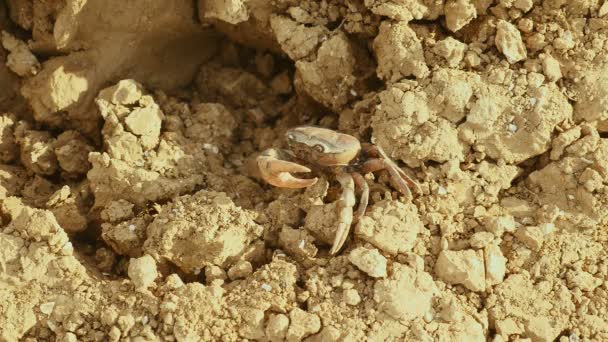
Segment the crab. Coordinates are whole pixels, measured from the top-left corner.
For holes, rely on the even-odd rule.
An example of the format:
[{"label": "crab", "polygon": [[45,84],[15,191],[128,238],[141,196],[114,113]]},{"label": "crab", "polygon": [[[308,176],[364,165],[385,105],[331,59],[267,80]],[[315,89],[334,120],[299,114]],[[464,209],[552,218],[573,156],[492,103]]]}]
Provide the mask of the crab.
[{"label": "crab", "polygon": [[[317,183],[318,177],[308,178],[295,177],[292,173],[316,173],[317,176],[323,174],[334,178],[341,186],[342,190],[338,204],[338,225],[330,254],[335,256],[343,246],[348,236],[351,226],[359,220],[365,213],[368,204],[370,191],[369,186],[363,175],[377,171],[386,170],[393,187],[401,193],[411,199],[412,195],[411,188],[420,193],[419,184],[410,177],[396,165],[379,146],[368,143],[362,143],[353,136],[324,128],[312,126],[302,126],[287,130],[285,135],[289,149],[270,148],[262,152],[256,159],[261,176],[268,183],[276,187],[296,189],[309,187]],[[354,208],[356,203],[355,190],[360,193],[358,206],[355,213]]]}]

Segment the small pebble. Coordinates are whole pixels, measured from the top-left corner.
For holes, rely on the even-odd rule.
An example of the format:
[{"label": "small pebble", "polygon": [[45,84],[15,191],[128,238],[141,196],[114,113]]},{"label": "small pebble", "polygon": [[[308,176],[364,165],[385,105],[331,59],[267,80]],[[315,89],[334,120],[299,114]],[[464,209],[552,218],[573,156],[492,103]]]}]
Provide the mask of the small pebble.
[{"label": "small pebble", "polygon": [[353,289],[348,289],[343,292],[343,299],[345,303],[349,305],[354,306],[358,305],[361,301],[361,298],[357,290]]},{"label": "small pebble", "polygon": [[348,258],[350,262],[362,271],[366,273],[370,276],[376,278],[381,278],[387,276],[387,259],[382,255],[381,255],[377,249],[369,249],[364,247],[360,247],[351,251]]},{"label": "small pebble", "polygon": [[50,315],[53,311],[55,304],[55,302],[48,302],[40,305],[40,310],[43,314]]}]

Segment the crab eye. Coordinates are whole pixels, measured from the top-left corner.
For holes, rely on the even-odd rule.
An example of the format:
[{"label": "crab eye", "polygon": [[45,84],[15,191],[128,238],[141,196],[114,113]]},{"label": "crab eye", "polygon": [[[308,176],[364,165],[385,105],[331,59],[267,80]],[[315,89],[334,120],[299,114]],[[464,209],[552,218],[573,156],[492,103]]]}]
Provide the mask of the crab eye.
[{"label": "crab eye", "polygon": [[321,144],[317,144],[312,147],[318,152],[321,153],[325,152],[325,150],[324,146],[320,145]]}]

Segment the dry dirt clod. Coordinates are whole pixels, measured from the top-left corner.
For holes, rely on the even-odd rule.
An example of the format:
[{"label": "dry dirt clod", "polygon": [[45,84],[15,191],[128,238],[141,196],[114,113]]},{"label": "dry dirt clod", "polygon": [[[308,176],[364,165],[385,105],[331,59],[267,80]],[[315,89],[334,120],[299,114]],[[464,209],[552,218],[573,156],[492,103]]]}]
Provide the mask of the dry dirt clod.
[{"label": "dry dirt clod", "polygon": [[425,77],[428,72],[421,43],[414,30],[405,22],[398,22],[392,23],[386,20],[380,26],[378,35],[373,43],[374,51],[378,60],[379,64],[377,69],[378,77],[390,81],[395,81],[405,77],[413,75],[419,78]]},{"label": "dry dirt clod", "polygon": [[41,67],[39,62],[35,55],[31,52],[26,43],[17,39],[6,31],[1,31],[1,41],[4,48],[11,52],[7,57],[6,65],[15,73],[20,76],[31,76],[37,74]]},{"label": "dry dirt clod", "polygon": [[462,284],[472,291],[481,291],[485,290],[485,267],[482,251],[466,250],[462,251],[442,251],[439,256],[435,267],[435,271],[440,278],[450,284]]},{"label": "dry dirt clod", "polygon": [[295,308],[289,312],[289,320],[290,322],[289,327],[286,333],[286,341],[299,341],[306,337],[319,331],[321,327],[321,323],[320,319],[317,315],[309,313],[298,308]]},{"label": "dry dirt clod", "polygon": [[251,263],[247,261],[241,260],[234,265],[228,269],[227,274],[230,279],[233,280],[245,278],[248,276],[252,274],[253,269]]},{"label": "dry dirt clod", "polygon": [[419,232],[423,229],[423,225],[419,218],[415,205],[411,204],[405,204],[395,201],[382,201],[373,205],[355,227],[355,232],[356,236],[372,244],[384,252],[392,254],[404,253],[410,251],[416,241]]},{"label": "dry dirt clod", "polygon": [[467,47],[467,45],[451,37],[445,39],[438,42],[435,46],[433,50],[434,52],[442,57],[447,61],[450,66],[455,67],[463,60],[465,51]]},{"label": "dry dirt clod", "polygon": [[382,278],[387,276],[387,261],[385,257],[381,255],[377,249],[369,249],[365,247],[360,247],[351,251],[348,256],[349,261],[354,265],[370,276],[376,278]]},{"label": "dry dirt clod", "polygon": [[[252,214],[235,205],[230,198],[223,193],[208,192],[203,190],[193,195],[185,195],[166,207],[147,228],[147,238],[142,249],[150,254],[174,263],[183,270],[190,273],[198,271],[209,265],[218,265],[223,266],[237,258],[244,253],[249,245],[262,234],[262,227],[254,222]],[[245,261],[240,264],[245,268],[238,267],[233,270],[232,274],[237,277],[246,273],[250,266]]]},{"label": "dry dirt clod", "polygon": [[508,62],[512,64],[524,60],[527,55],[526,49],[521,37],[519,30],[515,26],[508,22],[503,20],[500,20],[497,25],[497,31],[495,40],[497,48],[501,51],[506,58]]},{"label": "dry dirt clod", "polygon": [[52,175],[57,171],[58,167],[57,157],[53,148],[55,140],[49,132],[33,130],[29,129],[27,124],[23,123],[22,125],[18,126],[15,133],[17,142],[20,146],[20,158],[23,165],[30,171],[40,175]]},{"label": "dry dirt clod", "polygon": [[477,12],[474,3],[466,0],[451,0],[447,2],[445,9],[446,22],[447,28],[454,32],[458,31],[471,21],[477,17]]},{"label": "dry dirt clod", "polygon": [[504,256],[499,246],[494,244],[484,247],[484,255],[486,278],[486,286],[490,286],[495,285],[501,283],[504,279],[506,272],[506,268],[507,260]]},{"label": "dry dirt clod", "polygon": [[493,234],[489,232],[479,232],[474,234],[473,234],[470,239],[470,243],[473,248],[482,248],[488,245],[494,238],[494,234]]},{"label": "dry dirt clod", "polygon": [[145,255],[139,258],[134,258],[130,259],[128,269],[128,273],[129,277],[137,289],[138,288],[142,288],[144,289],[150,287],[158,276],[156,265],[156,261],[149,255]]},{"label": "dry dirt clod", "polygon": [[290,323],[289,317],[283,314],[274,314],[269,317],[266,325],[265,332],[270,341],[274,342],[277,341],[281,341],[285,339]]},{"label": "dry dirt clod", "polygon": [[544,241],[544,234],[539,227],[529,226],[522,226],[515,232],[515,236],[528,247],[536,251],[540,250]]},{"label": "dry dirt clod", "polygon": [[354,306],[358,305],[361,301],[361,298],[357,290],[353,289],[348,289],[343,292],[343,299],[345,303],[349,305]]},{"label": "dry dirt clod", "polygon": [[410,320],[421,317],[431,309],[433,297],[437,295],[438,290],[430,274],[423,271],[418,271],[404,265],[398,264],[393,264],[393,272],[388,278],[377,281],[374,286],[374,301],[378,303],[379,309],[394,318]]}]

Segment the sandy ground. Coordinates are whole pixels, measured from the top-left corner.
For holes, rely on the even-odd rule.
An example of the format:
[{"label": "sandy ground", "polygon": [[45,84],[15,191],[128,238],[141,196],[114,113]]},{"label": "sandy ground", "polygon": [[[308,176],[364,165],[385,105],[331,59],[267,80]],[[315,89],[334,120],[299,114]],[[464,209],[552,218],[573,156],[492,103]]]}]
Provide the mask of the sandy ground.
[{"label": "sandy ground", "polygon": [[[0,4],[0,270],[0,341],[517,341],[608,341],[608,0],[276,0],[123,1],[115,0],[8,0]],[[337,226],[337,209],[335,180],[327,176],[306,190],[277,189],[261,181],[253,160],[265,148],[284,146],[284,131],[300,124],[322,125],[379,145],[422,186],[413,199],[400,197],[382,172],[365,176],[372,190],[369,209],[338,256],[328,254]]]}]

